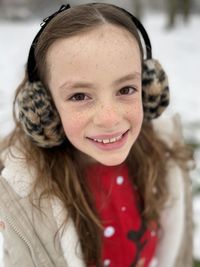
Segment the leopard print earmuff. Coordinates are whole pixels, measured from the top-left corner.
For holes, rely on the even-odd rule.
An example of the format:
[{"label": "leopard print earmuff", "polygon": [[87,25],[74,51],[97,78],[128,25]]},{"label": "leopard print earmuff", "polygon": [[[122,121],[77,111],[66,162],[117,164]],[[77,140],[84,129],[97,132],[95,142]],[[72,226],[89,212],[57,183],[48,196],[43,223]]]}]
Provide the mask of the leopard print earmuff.
[{"label": "leopard print earmuff", "polygon": [[[59,13],[70,8],[70,5],[62,5],[59,10],[54,13],[50,16],[43,20],[40,31],[39,31],[34,39],[29,52],[27,67],[28,81],[24,86],[18,95],[16,100],[18,107],[18,116],[24,130],[29,137],[40,147],[50,148],[62,144],[66,139],[59,115],[55,107],[52,99],[45,87],[40,81],[38,77],[36,66],[35,58],[34,54],[38,39],[41,33],[49,22],[54,17]],[[152,58],[151,44],[148,35],[146,31],[138,19],[126,10],[118,7],[129,15],[143,38],[146,48],[146,57],[143,61],[142,88],[142,96],[144,115],[144,120],[150,120],[156,118],[161,115],[168,105],[169,103],[169,93],[168,80],[164,70],[158,61]]]}]

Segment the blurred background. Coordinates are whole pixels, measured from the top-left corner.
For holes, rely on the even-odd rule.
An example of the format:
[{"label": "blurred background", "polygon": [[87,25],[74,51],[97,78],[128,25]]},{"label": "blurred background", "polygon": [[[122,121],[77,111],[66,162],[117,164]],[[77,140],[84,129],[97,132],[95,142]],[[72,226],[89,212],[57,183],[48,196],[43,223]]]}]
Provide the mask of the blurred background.
[{"label": "blurred background", "polygon": [[[161,62],[168,74],[171,91],[171,104],[167,111],[163,116],[167,116],[176,113],[181,115],[184,136],[187,143],[195,149],[196,169],[191,174],[193,190],[194,230],[194,267],[200,267],[200,87],[200,45],[200,0],[129,0],[87,1],[75,0],[71,1],[45,0],[41,1],[35,0],[0,0],[0,126],[0,138],[6,135],[13,128],[12,113],[12,104],[14,92],[17,86],[23,78],[25,66],[30,45],[35,35],[38,31],[43,18],[54,12],[63,4],[69,3],[72,6],[92,2],[112,3],[125,8],[140,18],[146,29],[149,34],[152,44],[154,58],[158,58]],[[0,235],[0,259],[2,259],[2,238]]]}]

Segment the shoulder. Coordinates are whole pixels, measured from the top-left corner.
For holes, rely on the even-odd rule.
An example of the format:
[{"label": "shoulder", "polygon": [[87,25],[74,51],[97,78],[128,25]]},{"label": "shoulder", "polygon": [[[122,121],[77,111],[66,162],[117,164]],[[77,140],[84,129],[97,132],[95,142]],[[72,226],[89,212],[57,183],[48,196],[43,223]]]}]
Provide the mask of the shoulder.
[{"label": "shoulder", "polygon": [[[18,222],[22,227],[22,232],[27,230],[33,223],[33,216],[35,216],[35,225],[41,218],[37,212],[37,208],[33,205],[29,198],[32,187],[34,184],[34,171],[26,162],[26,160],[20,150],[13,146],[2,154],[1,159],[3,163],[3,168],[1,172],[0,181],[0,212],[1,216],[9,226],[11,221]],[[36,200],[39,196],[35,193],[34,197]],[[7,228],[11,230],[12,226]]]},{"label": "shoulder", "polygon": [[[33,191],[33,195],[35,202],[34,204],[30,200],[30,194],[32,191],[35,181],[36,176],[36,172],[33,167],[28,164],[22,152],[16,147],[12,147],[6,151],[2,154],[1,159],[3,163],[3,168],[1,172],[0,181],[0,196],[1,202],[5,203],[6,208],[7,212],[14,213],[18,206],[23,207],[20,211],[29,214],[29,210],[34,207],[38,200],[40,196],[40,190]],[[42,204],[47,206],[49,201],[48,199],[44,200],[42,199]],[[3,206],[1,210],[5,210]]]},{"label": "shoulder", "polygon": [[22,197],[26,197],[30,192],[31,190],[31,186],[33,185],[35,177],[35,172],[33,168],[27,164],[26,158],[25,157],[18,147],[10,147],[10,148],[3,152],[1,156],[2,165],[1,175],[3,180],[6,181],[11,188],[11,190],[14,189],[18,196]]},{"label": "shoulder", "polygon": [[[0,219],[5,225],[5,229],[3,230],[4,242],[9,251],[15,251],[14,246],[19,246],[21,253],[14,253],[11,258],[8,253],[4,255],[9,263],[7,266],[19,266],[10,263],[12,259],[15,261],[19,259],[22,263],[20,266],[27,266],[28,259],[33,266],[33,263],[30,254],[29,248],[31,249],[31,253],[38,262],[37,266],[43,266],[43,261],[45,258],[46,266],[62,266],[66,266],[66,261],[70,262],[71,266],[84,266],[83,261],[76,256],[78,239],[74,224],[70,218],[68,220],[67,226],[62,238],[60,238],[63,228],[59,229],[67,215],[67,212],[61,202],[55,197],[48,198],[42,196],[40,210],[32,205],[29,200],[29,194],[32,188],[34,181],[35,173],[31,166],[28,166],[25,159],[18,149],[17,151],[14,147],[3,155],[3,163],[4,167],[1,174],[0,181]],[[55,242],[54,237],[57,232],[59,233],[58,238],[58,245],[56,251],[54,246]],[[33,198],[38,198],[38,193]],[[80,252],[80,248],[78,245],[78,249]],[[55,265],[51,265],[53,261]]]},{"label": "shoulder", "polygon": [[[161,215],[161,224],[163,231],[157,252],[158,266],[166,267],[170,266],[177,267],[192,267],[192,228],[193,230],[192,221],[192,198],[190,174],[179,166],[174,160],[170,159],[167,164],[167,175],[166,180],[169,191],[169,196]],[[159,137],[171,148],[173,147],[175,143],[184,144],[184,140],[180,116],[177,114],[171,117],[166,117],[158,119],[153,122],[153,126]]]},{"label": "shoulder", "polygon": [[7,220],[8,222],[10,216],[11,218],[20,216],[20,215],[24,209],[22,207],[22,201],[27,207],[28,201],[26,205],[25,200],[29,193],[31,184],[29,179],[29,175],[26,175],[26,171],[25,163],[21,157],[18,158],[19,154],[15,153],[15,149],[8,150],[4,152],[1,156],[2,167],[1,171],[0,180],[0,215],[1,219],[5,224]]},{"label": "shoulder", "polygon": [[167,184],[169,191],[169,196],[165,206],[161,214],[161,221],[162,233],[160,238],[159,245],[157,251],[158,266],[165,267],[171,266],[172,267],[192,267],[193,255],[192,257],[193,237],[192,208],[192,195],[190,177],[173,161],[169,162],[170,166],[168,170],[167,180]]}]

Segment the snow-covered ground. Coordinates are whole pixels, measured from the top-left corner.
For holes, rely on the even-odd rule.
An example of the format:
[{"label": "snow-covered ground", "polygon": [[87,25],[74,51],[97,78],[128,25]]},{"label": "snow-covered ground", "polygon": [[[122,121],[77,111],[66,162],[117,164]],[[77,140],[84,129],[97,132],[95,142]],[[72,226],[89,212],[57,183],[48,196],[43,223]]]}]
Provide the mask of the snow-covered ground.
[{"label": "snow-covered ground", "polygon": [[[165,27],[166,20],[164,15],[153,14],[144,17],[144,24],[150,36],[153,49],[153,56],[161,61],[165,69],[168,74],[171,91],[171,104],[166,113],[166,115],[174,113],[180,113],[182,117],[184,132],[186,138],[195,140],[200,143],[200,102],[199,91],[200,77],[199,73],[200,67],[200,51],[199,47],[200,39],[199,31],[200,25],[200,16],[192,16],[189,25],[184,25],[180,18],[177,25],[173,30],[167,31]],[[9,132],[12,127],[12,113],[11,115],[13,94],[16,87],[22,78],[25,64],[30,44],[39,28],[39,22],[14,23],[4,22],[0,21],[0,26],[0,115],[0,138]],[[194,221],[196,225],[194,244],[194,254],[195,258],[200,258],[200,197],[194,197]],[[191,174],[195,184],[200,184],[200,160],[197,165],[198,169]],[[196,157],[200,159],[200,153],[197,152]],[[2,258],[2,252],[0,249],[0,258]],[[0,239],[1,245],[2,243],[2,239]]]}]

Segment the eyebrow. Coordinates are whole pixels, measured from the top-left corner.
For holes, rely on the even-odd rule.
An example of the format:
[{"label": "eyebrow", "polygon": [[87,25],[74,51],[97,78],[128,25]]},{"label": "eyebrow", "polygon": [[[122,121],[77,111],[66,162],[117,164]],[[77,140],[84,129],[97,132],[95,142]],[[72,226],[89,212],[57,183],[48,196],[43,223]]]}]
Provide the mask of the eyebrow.
[{"label": "eyebrow", "polygon": [[[94,88],[94,85],[91,83],[86,82],[82,81],[79,81],[75,82],[65,82],[58,88],[62,89],[67,86],[71,87],[70,88],[70,89],[74,89],[82,87],[87,88]],[[133,72],[135,73],[131,73],[119,78],[112,83],[113,86],[115,86],[126,81],[135,79],[139,79],[141,77],[141,73],[137,72]]]}]

